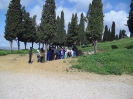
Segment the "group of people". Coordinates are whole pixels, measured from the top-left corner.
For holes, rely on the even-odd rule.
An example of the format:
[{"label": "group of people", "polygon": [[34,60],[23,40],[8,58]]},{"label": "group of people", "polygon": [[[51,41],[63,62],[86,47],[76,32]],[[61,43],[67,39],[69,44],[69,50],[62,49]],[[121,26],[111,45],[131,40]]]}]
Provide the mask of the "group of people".
[{"label": "group of people", "polygon": [[49,48],[47,52],[47,60],[52,60],[63,59],[69,57],[76,57],[77,55],[77,50],[76,41],[73,45],[71,50],[69,50],[67,46],[62,47],[58,46],[56,49],[52,44],[53,43],[50,43]]},{"label": "group of people", "polygon": [[[52,45],[52,44],[51,42],[47,51],[47,56],[45,57],[45,52],[43,48],[39,49],[41,48],[38,48],[36,53],[37,57],[37,62],[39,62],[43,63],[45,60],[46,57],[47,62],[48,61],[60,59],[64,59],[68,57],[76,57],[77,55],[77,49],[78,51],[76,44],[76,42],[74,42],[73,46],[72,44],[72,48],[70,51],[67,46],[61,47],[57,47],[56,49],[56,47]],[[31,63],[32,49],[33,48],[30,48],[29,55],[29,63]]]}]

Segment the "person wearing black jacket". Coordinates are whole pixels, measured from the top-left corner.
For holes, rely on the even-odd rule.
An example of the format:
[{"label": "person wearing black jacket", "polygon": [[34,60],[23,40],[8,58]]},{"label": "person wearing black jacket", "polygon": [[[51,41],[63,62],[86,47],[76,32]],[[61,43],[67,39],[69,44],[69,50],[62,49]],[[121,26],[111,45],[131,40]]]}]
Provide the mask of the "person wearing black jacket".
[{"label": "person wearing black jacket", "polygon": [[76,57],[77,55],[77,46],[75,41],[74,44],[72,46],[73,53],[73,57]]},{"label": "person wearing black jacket", "polygon": [[54,60],[54,57],[55,53],[54,52],[55,48],[52,44],[51,42],[49,46],[50,54],[50,59],[48,60]]},{"label": "person wearing black jacket", "polygon": [[29,54],[29,59],[28,63],[31,64],[32,63],[31,58],[32,60],[32,47],[30,47]]}]

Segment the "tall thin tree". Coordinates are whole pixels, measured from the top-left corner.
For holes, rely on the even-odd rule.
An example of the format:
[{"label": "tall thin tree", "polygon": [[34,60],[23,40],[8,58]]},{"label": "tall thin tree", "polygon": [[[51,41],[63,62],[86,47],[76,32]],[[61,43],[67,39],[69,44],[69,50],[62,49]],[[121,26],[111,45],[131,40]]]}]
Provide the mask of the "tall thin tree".
[{"label": "tall thin tree", "polygon": [[102,39],[103,25],[103,16],[104,18],[103,13],[103,5],[101,0],[94,0],[91,2],[93,3],[89,5],[89,7],[86,18],[88,23],[88,25],[86,30],[87,34],[86,32],[87,38],[89,40],[91,40],[94,46],[94,52],[97,53],[97,46],[98,40],[101,40]]},{"label": "tall thin tree", "polygon": [[22,20],[21,9],[21,7],[20,0],[11,0],[9,4],[9,5],[6,15],[6,21],[4,22],[6,22],[4,35],[5,39],[9,41],[10,43],[10,50],[12,50],[12,45],[14,38],[15,40],[17,36],[20,31],[20,26],[22,25],[20,25]]},{"label": "tall thin tree", "polygon": [[127,25],[129,29],[130,33],[130,37],[133,37],[133,0],[131,0],[130,9],[129,16],[127,21]]},{"label": "tall thin tree", "polygon": [[45,44],[45,53],[47,53],[47,44],[51,42],[52,42],[53,36],[57,35],[56,34],[56,16],[55,7],[56,9],[55,1],[53,0],[46,0],[45,3],[44,7],[43,5],[42,15],[40,27],[41,33],[42,33],[41,36],[42,42],[44,46],[44,42]]}]

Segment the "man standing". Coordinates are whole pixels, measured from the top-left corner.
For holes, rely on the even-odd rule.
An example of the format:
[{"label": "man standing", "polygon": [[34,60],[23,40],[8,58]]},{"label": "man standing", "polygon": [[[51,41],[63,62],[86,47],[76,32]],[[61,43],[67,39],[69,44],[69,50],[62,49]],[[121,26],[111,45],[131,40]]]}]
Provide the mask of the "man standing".
[{"label": "man standing", "polygon": [[53,46],[51,42],[49,46],[50,54],[50,59],[48,60],[53,60],[54,58],[54,52],[55,48]]},{"label": "man standing", "polygon": [[32,47],[30,47],[29,54],[29,59],[28,63],[31,64],[32,63],[31,58],[32,60]]},{"label": "man standing", "polygon": [[77,55],[77,49],[76,42],[74,42],[74,44],[72,46],[73,53],[73,57],[76,57]]}]

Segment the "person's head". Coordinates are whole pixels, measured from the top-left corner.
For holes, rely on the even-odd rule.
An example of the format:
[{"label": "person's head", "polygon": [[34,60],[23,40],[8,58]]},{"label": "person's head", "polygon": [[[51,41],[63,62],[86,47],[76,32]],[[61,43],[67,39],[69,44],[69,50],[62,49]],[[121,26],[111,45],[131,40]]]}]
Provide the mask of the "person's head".
[{"label": "person's head", "polygon": [[32,47],[29,48],[32,49]]}]

